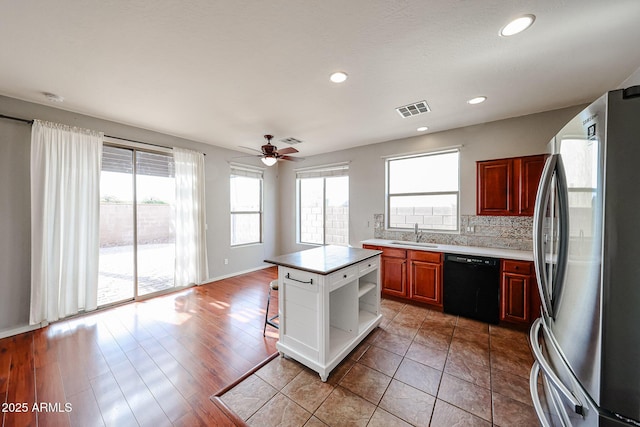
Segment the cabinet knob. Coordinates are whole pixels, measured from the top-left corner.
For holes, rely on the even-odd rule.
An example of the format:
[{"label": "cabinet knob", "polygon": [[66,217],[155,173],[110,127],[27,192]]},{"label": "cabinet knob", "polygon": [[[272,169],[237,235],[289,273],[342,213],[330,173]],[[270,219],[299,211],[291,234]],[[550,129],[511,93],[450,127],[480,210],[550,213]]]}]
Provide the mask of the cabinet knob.
[{"label": "cabinet knob", "polygon": [[343,278],[347,278],[347,274],[345,274],[344,273]]},{"label": "cabinet knob", "polygon": [[368,264],[368,267],[371,267],[371,264]]},{"label": "cabinet knob", "polygon": [[520,267],[516,265],[515,268],[515,270],[518,270]]}]

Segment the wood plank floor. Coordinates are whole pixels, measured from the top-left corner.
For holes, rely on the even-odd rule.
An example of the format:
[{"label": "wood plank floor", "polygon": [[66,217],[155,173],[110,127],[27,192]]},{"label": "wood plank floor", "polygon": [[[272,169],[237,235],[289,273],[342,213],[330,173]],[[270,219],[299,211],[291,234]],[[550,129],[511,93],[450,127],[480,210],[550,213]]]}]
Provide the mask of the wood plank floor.
[{"label": "wood plank floor", "polygon": [[[276,351],[277,330],[267,327],[267,338],[262,335],[269,282],[278,276],[274,267],[242,275],[176,293],[125,305],[57,322],[45,328],[0,340],[0,418],[2,426],[154,426],[232,426],[233,422],[210,401],[210,396],[237,379]],[[273,294],[270,316],[277,313],[277,293]]]}]

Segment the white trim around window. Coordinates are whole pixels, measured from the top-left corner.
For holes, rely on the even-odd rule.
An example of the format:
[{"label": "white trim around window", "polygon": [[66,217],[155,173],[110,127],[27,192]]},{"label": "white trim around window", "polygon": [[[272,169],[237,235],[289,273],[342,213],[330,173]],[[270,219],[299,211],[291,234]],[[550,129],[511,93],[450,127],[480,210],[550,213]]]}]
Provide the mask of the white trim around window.
[{"label": "white trim around window", "polygon": [[235,163],[230,163],[230,246],[234,247],[262,243],[263,239],[263,169]]},{"label": "white trim around window", "polygon": [[460,157],[460,148],[447,148],[449,149],[408,155],[404,154],[385,158],[385,169],[386,173],[385,182],[385,224],[387,229],[396,230],[413,230],[417,223],[419,230],[431,232],[459,232],[460,226]]}]

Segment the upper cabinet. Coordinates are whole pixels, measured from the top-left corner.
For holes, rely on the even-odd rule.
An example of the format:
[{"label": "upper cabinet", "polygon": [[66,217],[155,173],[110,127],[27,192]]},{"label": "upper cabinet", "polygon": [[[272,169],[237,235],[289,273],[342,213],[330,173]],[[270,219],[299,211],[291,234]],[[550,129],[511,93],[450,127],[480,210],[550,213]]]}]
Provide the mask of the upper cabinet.
[{"label": "upper cabinet", "polygon": [[477,161],[477,215],[501,215],[532,216],[539,182],[545,162],[546,154],[539,155],[483,161]]}]

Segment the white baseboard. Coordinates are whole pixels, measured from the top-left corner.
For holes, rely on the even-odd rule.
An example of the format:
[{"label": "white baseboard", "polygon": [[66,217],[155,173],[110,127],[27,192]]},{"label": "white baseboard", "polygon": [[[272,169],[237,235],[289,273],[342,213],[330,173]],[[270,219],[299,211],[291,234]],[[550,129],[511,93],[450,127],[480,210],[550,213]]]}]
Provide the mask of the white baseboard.
[{"label": "white baseboard", "polygon": [[0,331],[0,339],[28,332],[47,326],[49,323],[45,321],[41,323],[33,325],[26,325],[19,327],[11,329],[5,330]]},{"label": "white baseboard", "polygon": [[202,284],[206,284],[217,281],[244,274],[272,267],[274,266],[270,264],[265,264],[265,265],[254,268],[232,273],[231,274],[209,278],[202,282]]}]

